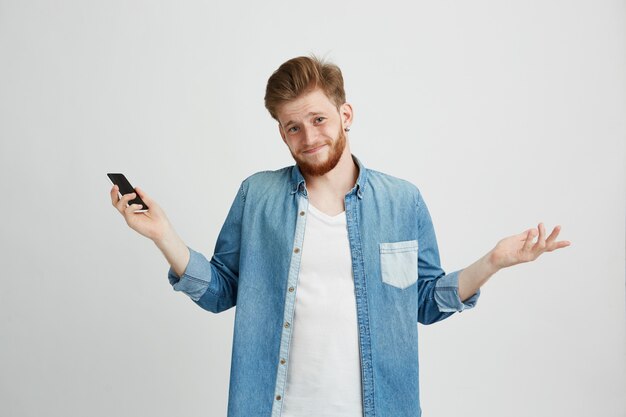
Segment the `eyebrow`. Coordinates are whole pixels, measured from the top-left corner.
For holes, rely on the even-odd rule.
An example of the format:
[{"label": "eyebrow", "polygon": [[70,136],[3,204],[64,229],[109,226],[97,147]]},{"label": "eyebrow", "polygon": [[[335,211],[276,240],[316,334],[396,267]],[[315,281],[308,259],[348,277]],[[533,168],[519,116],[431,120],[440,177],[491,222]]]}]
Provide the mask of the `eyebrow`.
[{"label": "eyebrow", "polygon": [[[323,112],[310,112],[304,117],[308,117],[324,114]],[[285,128],[291,125],[292,124],[296,123],[295,121],[291,121],[291,120],[284,125]]]}]

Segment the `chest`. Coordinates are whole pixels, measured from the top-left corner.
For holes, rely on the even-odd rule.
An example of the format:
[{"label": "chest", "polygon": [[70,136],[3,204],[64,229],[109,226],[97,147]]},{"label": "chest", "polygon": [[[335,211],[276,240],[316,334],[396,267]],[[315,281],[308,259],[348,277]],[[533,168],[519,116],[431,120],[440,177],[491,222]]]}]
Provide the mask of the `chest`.
[{"label": "chest", "polygon": [[329,216],[335,216],[345,211],[345,204],[343,199],[338,197],[318,195],[314,194],[309,194],[309,203],[311,204],[323,213]]}]

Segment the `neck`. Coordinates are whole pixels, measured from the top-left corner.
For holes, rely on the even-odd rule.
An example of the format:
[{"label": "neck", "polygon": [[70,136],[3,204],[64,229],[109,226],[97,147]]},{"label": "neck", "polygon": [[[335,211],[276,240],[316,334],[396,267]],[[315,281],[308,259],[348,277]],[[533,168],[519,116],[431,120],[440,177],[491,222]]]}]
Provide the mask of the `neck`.
[{"label": "neck", "polygon": [[320,194],[326,196],[332,195],[343,198],[354,186],[359,174],[359,168],[352,158],[348,142],[346,145],[339,161],[333,169],[321,176],[315,176],[303,175],[305,179],[309,193]]}]

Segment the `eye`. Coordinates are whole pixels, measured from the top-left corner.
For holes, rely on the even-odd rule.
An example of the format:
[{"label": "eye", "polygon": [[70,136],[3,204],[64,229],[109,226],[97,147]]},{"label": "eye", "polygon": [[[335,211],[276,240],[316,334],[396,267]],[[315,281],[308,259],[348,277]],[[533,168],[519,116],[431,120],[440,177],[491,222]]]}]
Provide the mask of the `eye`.
[{"label": "eye", "polygon": [[[295,126],[290,128],[289,127],[288,132],[293,133],[295,133],[297,130],[298,128]],[[296,130],[294,130],[295,128]]]},{"label": "eye", "polygon": [[321,123],[324,119],[325,121],[325,117],[320,117],[322,116],[318,117],[314,120],[319,123]]}]

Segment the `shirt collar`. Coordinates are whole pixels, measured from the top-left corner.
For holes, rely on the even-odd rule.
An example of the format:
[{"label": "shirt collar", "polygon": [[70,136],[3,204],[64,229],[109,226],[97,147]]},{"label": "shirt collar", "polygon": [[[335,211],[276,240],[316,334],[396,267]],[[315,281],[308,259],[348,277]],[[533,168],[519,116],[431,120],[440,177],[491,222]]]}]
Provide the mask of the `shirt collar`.
[{"label": "shirt collar", "polygon": [[[364,165],[355,155],[351,154],[353,161],[357,164],[359,171],[355,186],[345,195],[349,195],[355,192],[360,200],[366,183],[367,171],[366,167]],[[291,195],[298,191],[307,196],[306,184],[305,180],[297,164],[292,166],[291,177]]]}]

